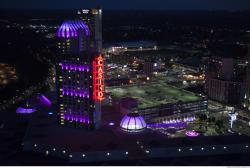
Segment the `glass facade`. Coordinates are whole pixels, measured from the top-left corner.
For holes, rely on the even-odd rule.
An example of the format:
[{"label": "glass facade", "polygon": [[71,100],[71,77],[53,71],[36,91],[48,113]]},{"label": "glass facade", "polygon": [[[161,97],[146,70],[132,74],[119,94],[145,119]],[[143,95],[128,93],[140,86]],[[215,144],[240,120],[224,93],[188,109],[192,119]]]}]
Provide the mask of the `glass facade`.
[{"label": "glass facade", "polygon": [[183,102],[171,103],[158,106],[149,108],[141,109],[137,111],[141,114],[140,115],[144,117],[145,121],[150,122],[155,121],[155,119],[158,119],[173,115],[177,115],[194,114],[198,112],[206,112],[208,104],[207,105],[207,100],[200,100],[202,101],[187,102]]}]

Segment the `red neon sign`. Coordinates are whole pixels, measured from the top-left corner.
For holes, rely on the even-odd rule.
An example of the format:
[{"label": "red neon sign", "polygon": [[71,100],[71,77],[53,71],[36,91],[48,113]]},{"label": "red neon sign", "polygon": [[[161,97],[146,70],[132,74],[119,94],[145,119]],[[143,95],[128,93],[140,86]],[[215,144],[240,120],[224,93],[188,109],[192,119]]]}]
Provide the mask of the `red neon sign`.
[{"label": "red neon sign", "polygon": [[93,99],[96,100],[102,101],[104,98],[104,60],[102,56],[100,55],[94,59],[93,62]]}]

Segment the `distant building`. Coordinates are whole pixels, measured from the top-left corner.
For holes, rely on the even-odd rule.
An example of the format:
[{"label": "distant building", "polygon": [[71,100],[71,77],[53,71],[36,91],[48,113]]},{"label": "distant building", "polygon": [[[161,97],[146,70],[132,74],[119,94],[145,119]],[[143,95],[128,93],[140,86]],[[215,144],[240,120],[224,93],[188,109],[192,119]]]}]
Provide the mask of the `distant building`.
[{"label": "distant building", "polygon": [[208,95],[211,99],[226,103],[231,104],[235,104],[236,106],[239,102],[240,104],[240,100],[242,89],[242,82],[226,81],[219,79],[215,79],[213,78],[209,80],[209,84]]},{"label": "distant building", "polygon": [[183,75],[183,79],[186,81],[203,81],[205,77],[205,75],[200,73],[187,73]]},{"label": "distant building", "polygon": [[250,45],[248,45],[248,52],[246,58],[246,65],[247,65],[246,69],[246,73],[244,83],[245,88],[244,93],[244,98],[242,103],[243,107],[249,110],[250,110]]},{"label": "distant building", "polygon": [[115,63],[120,63],[127,64],[134,60],[134,56],[132,55],[127,54],[123,53],[118,53],[120,54],[115,55],[117,54],[112,54],[108,55],[107,53],[107,58],[109,58],[110,62]]},{"label": "distant building", "polygon": [[58,107],[58,114],[60,125],[67,125],[90,129],[94,129],[100,127],[101,117],[101,102],[104,97],[104,59],[95,47],[96,46],[91,46],[92,40],[91,36],[93,35],[88,26],[81,20],[75,21],[65,21],[60,27],[57,32],[58,46],[60,53],[58,57],[58,62],[56,66],[57,99]]},{"label": "distant building", "polygon": [[182,70],[188,71],[196,73],[200,73],[202,69],[202,66],[203,64],[201,59],[196,57],[187,57],[189,58],[184,58],[177,61],[173,62],[173,68],[177,69]]},{"label": "distant building", "polygon": [[108,86],[118,86],[131,84],[133,82],[127,77],[123,77],[121,78],[115,78],[105,79],[105,85]]},{"label": "distant building", "polygon": [[152,76],[154,69],[154,62],[149,61],[145,61],[147,62],[144,62],[143,66],[143,70],[146,75],[148,76]]},{"label": "distant building", "polygon": [[123,52],[130,51],[143,51],[158,50],[158,47],[156,42],[152,41],[131,41],[127,42],[118,42],[114,44],[107,45],[105,48],[106,48],[106,52],[111,53],[117,55]]},{"label": "distant building", "polygon": [[187,118],[191,116],[195,116],[197,112],[198,113],[203,113],[207,111],[207,109],[208,103],[206,99],[203,99],[201,100],[186,102],[182,102],[180,101],[175,103],[171,103],[163,104],[159,106],[151,107],[143,109],[138,110],[138,111],[142,117],[143,116],[146,121],[150,123],[159,122],[167,120],[171,118],[176,119],[176,118],[180,118],[182,119]]},{"label": "distant building", "polygon": [[229,57],[231,58],[219,57],[210,57],[208,60],[206,68],[205,83],[205,91],[210,99],[211,99],[225,103],[230,104],[236,105],[240,103],[242,97],[243,87],[243,83],[238,72],[239,70],[238,63],[236,59]]},{"label": "distant building", "polygon": [[91,31],[93,35],[91,37],[91,41],[94,43],[91,43],[92,47],[93,47],[98,50],[97,51],[101,53],[102,51],[102,9],[100,8],[93,8],[89,9],[84,9],[78,10],[78,14],[80,19],[82,20],[87,24]]}]

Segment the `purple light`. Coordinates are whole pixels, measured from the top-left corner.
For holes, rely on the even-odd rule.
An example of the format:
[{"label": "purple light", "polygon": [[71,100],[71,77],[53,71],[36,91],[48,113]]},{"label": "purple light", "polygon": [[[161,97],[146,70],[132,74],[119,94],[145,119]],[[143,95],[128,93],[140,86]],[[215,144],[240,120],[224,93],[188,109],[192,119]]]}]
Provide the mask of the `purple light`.
[{"label": "purple light", "polygon": [[185,120],[183,121],[187,122],[191,122],[195,120],[195,117],[188,117],[183,119]]},{"label": "purple light", "polygon": [[196,137],[200,135],[201,134],[197,132],[193,130],[191,131],[186,131],[185,135],[186,133],[186,136],[191,137]]},{"label": "purple light", "polygon": [[60,63],[59,65],[61,66],[62,70],[69,70],[78,71],[76,70],[81,71],[85,71],[89,72],[89,70],[90,70],[88,65],[80,65],[72,64]]},{"label": "purple light", "polygon": [[16,113],[23,114],[30,114],[36,112],[36,109],[32,108],[34,109],[30,108],[26,108],[20,107],[18,109],[17,107]]},{"label": "purple light", "polygon": [[39,99],[42,103],[48,107],[51,107],[52,106],[52,102],[46,97],[44,95],[40,95],[39,98]]},{"label": "purple light", "polygon": [[77,37],[78,35],[78,30],[83,30],[85,34],[85,35],[89,37],[90,36],[90,32],[89,28],[83,21],[79,20],[75,21],[67,21],[63,22],[63,23],[59,28],[57,32],[57,35],[58,37],[67,38]]},{"label": "purple light", "polygon": [[186,127],[187,125],[187,123],[179,122],[181,123],[163,123],[149,124],[146,126],[153,127]]},{"label": "purple light", "polygon": [[90,122],[89,117],[87,116],[79,115],[71,113],[64,113],[64,120],[69,121],[73,121],[82,123],[89,124]]},{"label": "purple light", "polygon": [[127,115],[123,117],[122,121],[120,123],[120,127],[124,130],[130,132],[136,132],[142,130],[147,126],[143,118],[137,113],[131,113],[127,114]]},{"label": "purple light", "polygon": [[187,122],[191,122],[195,121],[195,117],[186,117],[188,118],[180,119],[172,119],[174,120],[171,119],[167,121],[162,122],[166,124],[174,123]]},{"label": "purple light", "polygon": [[71,89],[63,88],[62,93],[62,95],[73,96],[80,97],[85,98],[83,97],[88,97],[89,99],[89,95],[87,91],[79,90],[75,89]]},{"label": "purple light", "polygon": [[111,126],[116,125],[112,122],[110,122],[109,125]]}]

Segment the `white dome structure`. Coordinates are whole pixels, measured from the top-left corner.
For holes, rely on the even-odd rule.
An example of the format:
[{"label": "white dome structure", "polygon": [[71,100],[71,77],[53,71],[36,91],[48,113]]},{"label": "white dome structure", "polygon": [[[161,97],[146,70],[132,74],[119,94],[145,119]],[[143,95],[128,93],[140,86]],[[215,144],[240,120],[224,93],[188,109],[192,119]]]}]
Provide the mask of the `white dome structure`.
[{"label": "white dome structure", "polygon": [[137,113],[130,113],[126,115],[125,115],[121,121],[120,124],[121,129],[127,132],[138,132],[143,131],[146,127],[146,123],[144,119]]}]

